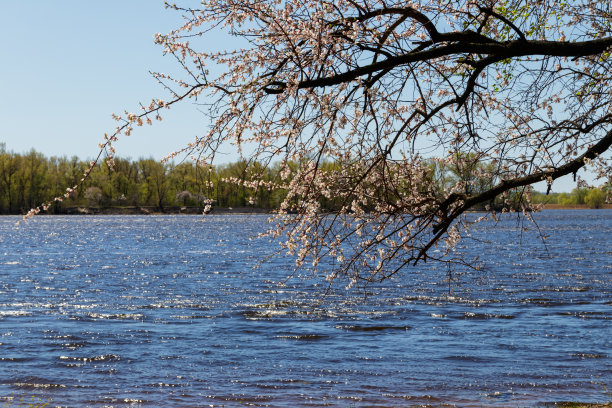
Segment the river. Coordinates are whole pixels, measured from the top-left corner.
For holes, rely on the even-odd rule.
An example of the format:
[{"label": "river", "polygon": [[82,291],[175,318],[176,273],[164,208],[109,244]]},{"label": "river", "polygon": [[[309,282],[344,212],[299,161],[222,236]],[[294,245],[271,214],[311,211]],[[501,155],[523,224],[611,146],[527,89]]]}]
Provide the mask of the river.
[{"label": "river", "polygon": [[612,401],[612,210],[548,210],[536,215],[537,227],[511,214],[495,224],[479,224],[458,250],[468,257],[479,256],[480,270],[456,267],[450,287],[446,268],[429,264],[412,268],[382,284],[369,286],[367,292],[336,290],[323,297],[326,281],[305,271],[282,286],[274,284],[291,273],[292,258],[276,257],[254,269],[258,262],[278,248],[278,244],[250,238],[267,227],[265,215],[154,216],[41,216],[15,227],[16,217],[0,217],[0,405],[19,406],[16,399],[50,402],[51,406],[85,407],[231,407],[236,406],[287,407],[382,407],[432,405],[511,407],[542,406],[558,401],[607,402]]}]

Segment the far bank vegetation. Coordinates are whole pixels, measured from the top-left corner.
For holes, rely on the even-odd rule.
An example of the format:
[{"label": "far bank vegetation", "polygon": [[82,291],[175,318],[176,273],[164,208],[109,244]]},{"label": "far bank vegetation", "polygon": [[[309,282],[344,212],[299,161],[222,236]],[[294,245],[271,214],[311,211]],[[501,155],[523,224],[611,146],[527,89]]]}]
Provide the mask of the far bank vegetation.
[{"label": "far bank vegetation", "polygon": [[[275,183],[279,180],[278,167],[273,165],[266,167],[260,164],[243,161],[210,167],[199,166],[192,162],[172,163],[162,163],[151,158],[134,160],[115,158],[114,171],[104,164],[96,166],[83,187],[73,192],[62,202],[57,202],[49,209],[49,213],[64,213],[73,208],[103,209],[137,207],[162,212],[179,210],[183,208],[203,208],[209,200],[213,202],[213,207],[248,207],[271,211],[278,208],[287,193],[283,188],[270,189],[263,187],[255,188],[235,183],[236,180],[260,180],[266,183]],[[4,145],[0,143],[0,214],[22,214],[43,202],[65,194],[67,186],[77,184],[89,163],[76,157],[47,157],[33,150],[24,154],[7,151]],[[510,203],[526,193],[530,193],[532,203],[542,203],[567,207],[580,206],[591,208],[602,208],[610,196],[610,185],[597,188],[576,188],[570,193],[544,193],[532,191],[518,191],[505,200]],[[460,169],[451,165],[443,167],[432,161],[431,172],[441,190],[459,181],[473,189],[485,189],[492,181],[478,176],[474,169]],[[322,209],[333,210],[337,204],[332,199],[320,204]],[[341,164],[325,163],[323,170],[332,171]],[[500,205],[502,200],[498,198],[489,205]]]}]

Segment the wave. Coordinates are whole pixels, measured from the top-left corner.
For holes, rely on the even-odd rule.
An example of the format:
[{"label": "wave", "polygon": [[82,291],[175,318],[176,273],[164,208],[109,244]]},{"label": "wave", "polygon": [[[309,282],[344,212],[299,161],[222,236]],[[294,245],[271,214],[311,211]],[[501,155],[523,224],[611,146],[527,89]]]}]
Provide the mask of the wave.
[{"label": "wave", "polygon": [[80,357],[60,356],[59,359],[63,361],[87,362],[99,362],[118,361],[122,359],[119,355],[111,354],[104,354],[106,355],[101,355],[90,357]]}]

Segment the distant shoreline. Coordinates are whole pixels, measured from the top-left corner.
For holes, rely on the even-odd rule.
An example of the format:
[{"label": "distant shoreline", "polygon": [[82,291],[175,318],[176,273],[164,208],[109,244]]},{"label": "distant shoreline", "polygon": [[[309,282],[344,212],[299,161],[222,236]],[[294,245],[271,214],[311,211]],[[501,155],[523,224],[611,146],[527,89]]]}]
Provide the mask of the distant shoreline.
[{"label": "distant shoreline", "polygon": [[[68,207],[62,208],[52,214],[44,213],[40,215],[177,215],[181,214],[188,215],[201,215],[203,210],[202,207],[180,207],[172,206],[161,209],[153,207],[126,206],[124,207],[109,207],[105,208],[85,207]],[[212,215],[225,215],[232,214],[236,215],[255,214],[272,214],[275,210],[252,207],[213,207],[209,213]],[[587,205],[583,204],[574,205],[544,204],[543,210],[586,210],[590,209]],[[612,204],[605,204],[599,209],[612,209]],[[2,214],[5,215],[23,215],[21,214]],[[475,212],[482,212],[480,209]]]},{"label": "distant shoreline", "polygon": [[[581,209],[586,210],[591,209],[585,204],[566,205],[556,204],[544,204],[544,209],[556,210],[558,209],[567,210],[572,210]],[[612,209],[612,204],[603,204],[603,205],[600,209]]]}]

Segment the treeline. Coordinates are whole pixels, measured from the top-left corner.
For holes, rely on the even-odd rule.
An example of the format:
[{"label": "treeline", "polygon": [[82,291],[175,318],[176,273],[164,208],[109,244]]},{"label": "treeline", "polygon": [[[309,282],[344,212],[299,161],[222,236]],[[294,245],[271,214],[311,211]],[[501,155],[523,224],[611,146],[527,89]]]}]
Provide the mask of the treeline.
[{"label": "treeline", "polygon": [[[162,211],[179,207],[204,208],[207,203],[212,202],[218,207],[249,207],[269,210],[278,208],[286,195],[286,190],[280,189],[254,188],[226,181],[228,179],[249,180],[254,173],[263,182],[276,182],[279,178],[279,169],[275,166],[265,168],[257,163],[249,164],[245,161],[211,167],[201,167],[190,161],[178,164],[160,162],[151,158],[134,160],[115,158],[113,171],[104,162],[94,167],[84,185],[61,202],[57,202],[49,209],[49,213],[64,213],[67,209],[76,207],[96,208],[147,207]],[[47,157],[33,150],[23,155],[6,151],[5,145],[0,142],[0,214],[22,214],[34,207],[66,193],[66,188],[78,184],[84,173],[90,164],[76,157]],[[441,166],[433,160],[431,166],[431,176],[436,179],[435,184],[441,191],[460,181],[465,185],[466,194],[483,191],[491,187],[494,180],[478,175],[489,166],[478,163],[474,166]],[[576,188],[570,193],[552,193],[548,195],[532,192],[532,202],[565,205],[585,204],[592,208],[600,208],[606,201],[607,190]],[[341,203],[324,199],[320,206],[323,210],[336,209]],[[499,207],[510,201],[517,201],[516,197],[497,198],[491,204]],[[331,163],[322,163],[322,172],[337,169],[338,165]],[[523,190],[515,195],[525,194]]]},{"label": "treeline", "polygon": [[532,193],[532,203],[555,204],[563,206],[585,205],[592,209],[601,208],[606,204],[607,192],[599,188],[575,188],[569,193],[551,193],[547,195],[543,193]]},{"label": "treeline", "polygon": [[[272,191],[262,188],[254,189],[223,181],[228,178],[243,179],[253,172],[262,175],[262,180],[266,181],[274,179],[274,168],[264,169],[257,165],[248,165],[245,161],[207,168],[188,162],[177,164],[160,162],[151,158],[134,160],[115,158],[113,171],[104,162],[94,167],[85,183],[61,202],[55,202],[49,209],[49,213],[63,213],[68,208],[80,207],[95,208],[126,207],[147,207],[162,211],[172,207],[203,207],[211,200],[219,207],[243,207],[247,206],[268,209],[278,208],[286,193],[279,189]],[[33,150],[25,154],[9,152],[0,142],[0,214],[22,214],[34,207],[66,193],[66,188],[77,185],[90,164],[76,157],[47,157]]]}]

